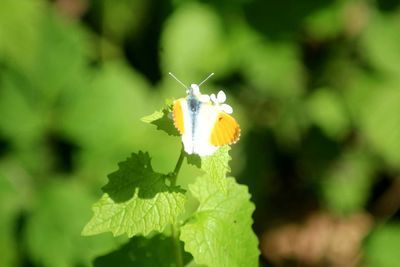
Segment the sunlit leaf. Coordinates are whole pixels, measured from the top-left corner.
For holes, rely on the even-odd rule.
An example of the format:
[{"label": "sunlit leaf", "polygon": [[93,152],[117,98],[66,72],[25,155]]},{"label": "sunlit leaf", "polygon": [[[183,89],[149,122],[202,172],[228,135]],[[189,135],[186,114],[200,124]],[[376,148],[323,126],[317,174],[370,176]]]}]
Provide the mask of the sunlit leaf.
[{"label": "sunlit leaf", "polygon": [[151,123],[164,117],[164,112],[162,111],[156,111],[151,114],[143,117],[142,116],[141,120],[146,123]]},{"label": "sunlit leaf", "polygon": [[218,149],[215,153],[210,156],[203,157],[201,163],[202,168],[211,179],[214,184],[218,185],[219,189],[225,192],[226,190],[226,175],[230,170],[228,163],[231,159],[228,152],[229,152],[230,148],[229,146],[225,146]]},{"label": "sunlit leaf", "polygon": [[162,232],[167,225],[176,222],[177,216],[183,212],[185,202],[186,198],[183,190],[178,187],[166,185],[166,176],[153,171],[148,153],[139,152],[139,154],[132,154],[130,158],[119,164],[119,170],[109,175],[110,182],[103,188],[105,193],[98,202],[95,203],[93,207],[94,215],[85,227],[83,231],[83,235],[92,235],[110,231],[116,236],[126,234],[130,237],[141,234],[146,235],[153,231]]},{"label": "sunlit leaf", "polygon": [[149,115],[142,118],[141,119],[143,122],[150,123],[156,126],[157,130],[161,130],[165,132],[170,135],[176,136],[180,135],[176,128],[175,128],[173,123],[171,111],[169,107],[165,107],[167,108],[164,108],[160,111],[156,111],[153,113]]},{"label": "sunlit leaf", "polygon": [[227,266],[258,266],[258,242],[256,237],[252,230],[251,226],[253,222],[251,216],[255,207],[250,201],[250,196],[246,186],[237,184],[234,178],[226,178],[226,192],[222,192],[210,176],[206,175],[198,178],[194,185],[190,185],[190,191],[199,202],[200,205],[189,221],[182,227],[181,234],[181,239],[185,244],[185,250],[192,254],[196,263],[205,265],[218,267]]}]

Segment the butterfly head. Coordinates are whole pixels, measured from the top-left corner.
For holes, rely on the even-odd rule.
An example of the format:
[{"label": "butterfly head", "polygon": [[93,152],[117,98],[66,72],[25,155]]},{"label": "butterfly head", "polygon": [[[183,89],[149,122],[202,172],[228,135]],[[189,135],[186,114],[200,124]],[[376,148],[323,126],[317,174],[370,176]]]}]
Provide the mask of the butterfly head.
[{"label": "butterfly head", "polygon": [[200,89],[199,85],[195,84],[191,84],[189,88],[188,88],[186,92],[188,95],[195,96],[201,95],[200,90]]},{"label": "butterfly head", "polygon": [[201,102],[210,102],[210,96],[205,94],[201,94],[199,85],[195,84],[191,84],[191,85],[186,92],[188,94],[189,98],[194,98],[200,101]]}]

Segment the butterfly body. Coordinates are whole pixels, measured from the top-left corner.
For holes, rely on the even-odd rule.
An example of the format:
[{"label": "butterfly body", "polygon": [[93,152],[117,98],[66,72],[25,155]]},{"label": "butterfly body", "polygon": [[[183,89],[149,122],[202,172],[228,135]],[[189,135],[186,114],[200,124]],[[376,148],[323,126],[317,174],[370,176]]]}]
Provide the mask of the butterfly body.
[{"label": "butterfly body", "polygon": [[201,94],[197,85],[192,84],[188,91],[188,96],[185,98],[181,98],[174,101],[173,108],[173,114],[174,124],[182,136],[182,141],[184,146],[184,150],[189,154],[197,154],[201,156],[205,156],[210,155],[216,151],[220,146],[233,143],[238,140],[240,133],[240,129],[235,119],[221,109],[221,107],[211,102],[209,96]]}]

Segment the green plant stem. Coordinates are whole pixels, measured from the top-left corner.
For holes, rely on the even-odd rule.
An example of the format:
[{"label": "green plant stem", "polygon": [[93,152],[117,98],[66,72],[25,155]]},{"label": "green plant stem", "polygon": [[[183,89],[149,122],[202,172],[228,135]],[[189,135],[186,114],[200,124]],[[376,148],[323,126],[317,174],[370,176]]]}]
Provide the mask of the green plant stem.
[{"label": "green plant stem", "polygon": [[171,228],[173,239],[173,243],[175,256],[176,266],[179,267],[183,267],[183,260],[180,243],[179,234],[179,230],[176,224],[172,224]]},{"label": "green plant stem", "polygon": [[175,186],[176,185],[177,177],[178,175],[183,162],[184,156],[184,151],[182,147],[180,155],[178,159],[177,163],[173,172],[173,175],[171,179],[171,186]]},{"label": "green plant stem", "polygon": [[[180,232],[179,226],[175,223],[174,222],[171,226],[171,230],[173,239],[173,243],[175,256],[176,264],[177,267],[183,267],[183,259],[181,249],[179,236]],[[177,162],[173,172],[173,175],[171,179],[171,186],[175,186],[176,184],[178,175],[183,162],[184,156],[184,151],[182,147],[180,155]]]}]

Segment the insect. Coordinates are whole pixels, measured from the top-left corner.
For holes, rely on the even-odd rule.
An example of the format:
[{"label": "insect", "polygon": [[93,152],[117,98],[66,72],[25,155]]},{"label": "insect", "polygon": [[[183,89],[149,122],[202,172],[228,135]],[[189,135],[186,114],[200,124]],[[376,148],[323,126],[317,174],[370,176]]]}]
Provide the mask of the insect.
[{"label": "insect", "polygon": [[201,94],[199,87],[215,73],[212,73],[199,84],[191,84],[189,88],[171,73],[169,73],[172,77],[186,88],[187,97],[178,99],[173,102],[172,112],[174,125],[182,136],[182,141],[185,151],[189,154],[197,154],[200,156],[207,156],[213,154],[219,147],[237,142],[240,136],[240,127],[234,118],[230,115],[233,111],[232,107],[224,103],[226,99],[226,95],[223,91],[219,91],[217,95],[213,94],[209,95]]}]

